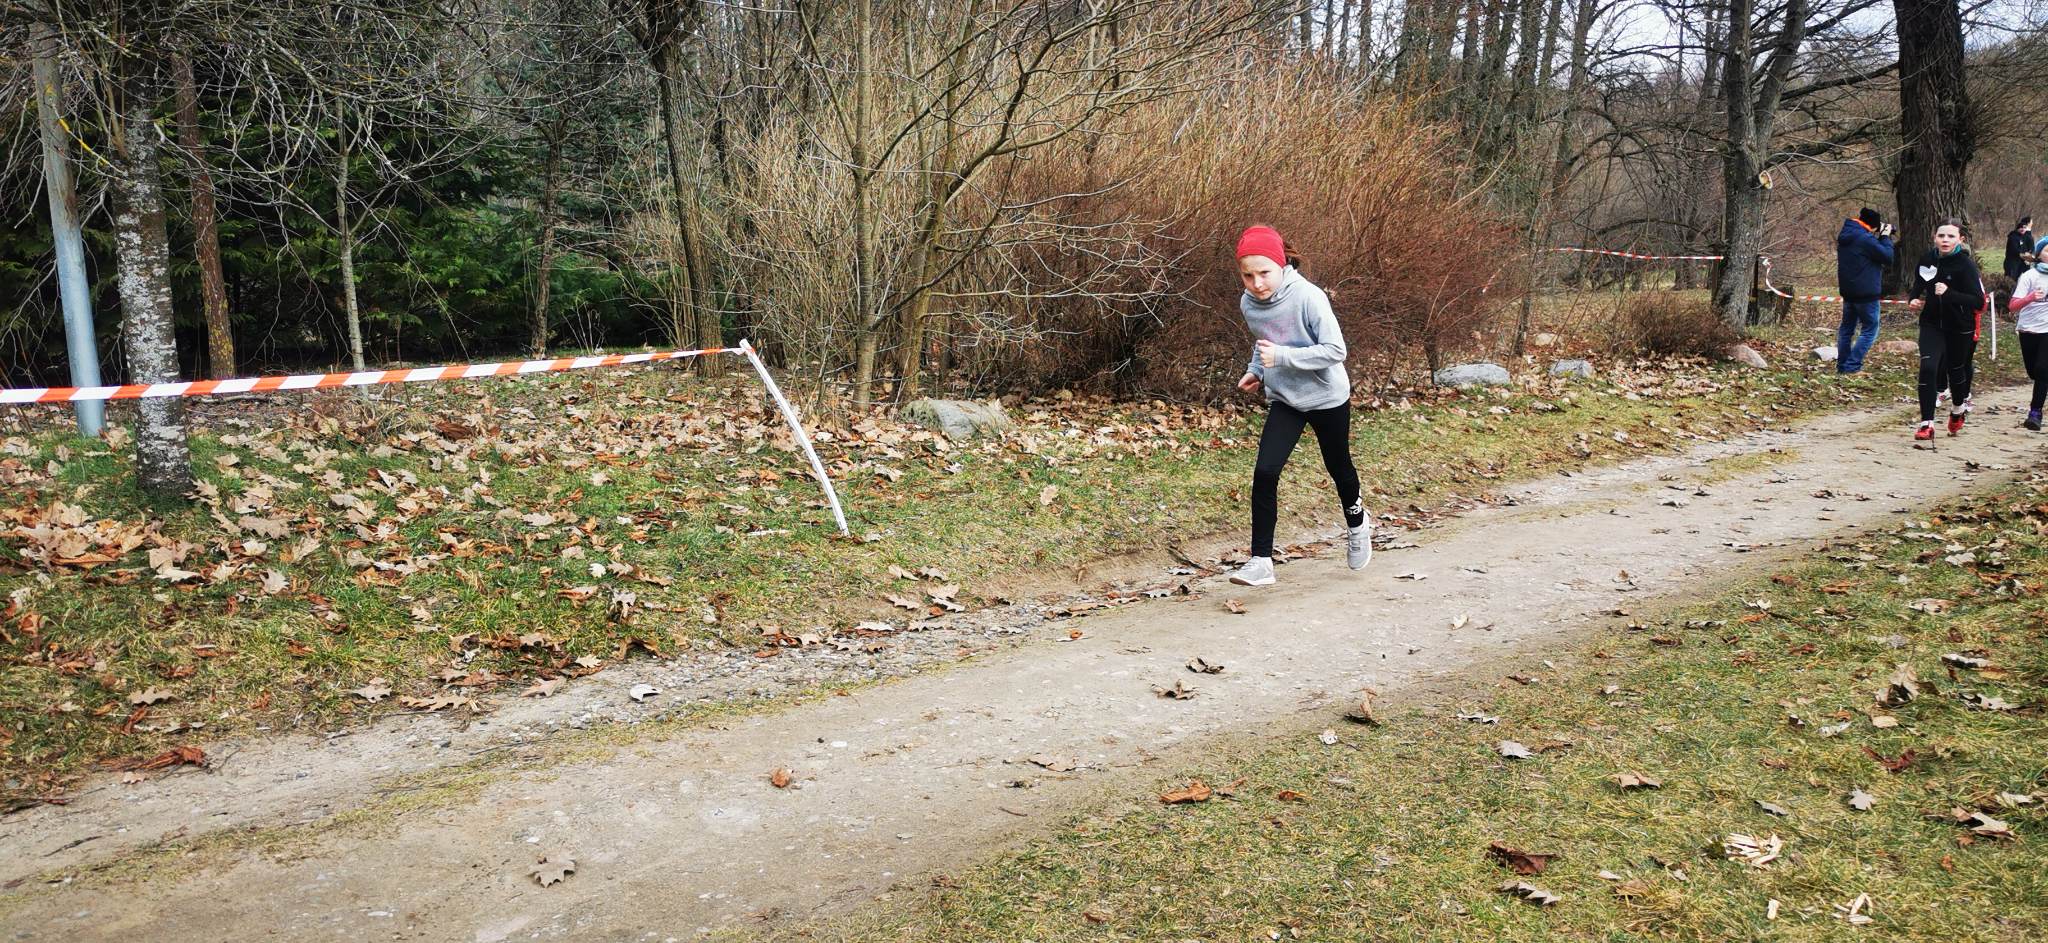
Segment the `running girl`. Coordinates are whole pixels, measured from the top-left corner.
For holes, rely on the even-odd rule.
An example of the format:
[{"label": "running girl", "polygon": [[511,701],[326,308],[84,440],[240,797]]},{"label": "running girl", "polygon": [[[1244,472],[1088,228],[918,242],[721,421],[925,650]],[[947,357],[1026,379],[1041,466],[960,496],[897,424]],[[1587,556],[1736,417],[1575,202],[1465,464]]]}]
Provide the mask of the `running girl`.
[{"label": "running girl", "polygon": [[2043,250],[2048,248],[2048,237],[2033,243],[2034,261],[2018,278],[2009,303],[2009,310],[2014,313],[2025,367],[2032,382],[2032,396],[2029,410],[2023,424],[2026,429],[2041,431],[2044,400],[2048,400],[2048,260],[2044,260]]},{"label": "running girl", "polygon": [[1909,294],[1909,306],[1919,312],[1919,343],[1920,365],[1918,384],[1920,422],[1914,434],[1915,443],[1932,442],[1937,397],[1942,389],[1948,388],[1951,398],[1948,434],[1957,436],[1969,411],[1974,358],[1985,295],[1976,263],[1970,252],[1963,247],[1960,225],[1952,220],[1936,228],[1933,247],[1920,259]]},{"label": "running girl", "polygon": [[1262,428],[1253,481],[1251,560],[1231,576],[1232,582],[1249,586],[1271,585],[1276,579],[1272,562],[1279,478],[1305,427],[1313,428],[1327,470],[1337,490],[1347,526],[1347,562],[1353,570],[1365,568],[1371,557],[1371,524],[1361,502],[1360,484],[1349,450],[1350,384],[1344,365],[1348,350],[1326,294],[1299,272],[1299,260],[1289,255],[1281,235],[1270,226],[1252,226],[1242,233],[1236,252],[1243,289],[1239,307],[1256,344],[1248,368],[1237,384],[1240,391],[1264,392],[1269,410]]}]

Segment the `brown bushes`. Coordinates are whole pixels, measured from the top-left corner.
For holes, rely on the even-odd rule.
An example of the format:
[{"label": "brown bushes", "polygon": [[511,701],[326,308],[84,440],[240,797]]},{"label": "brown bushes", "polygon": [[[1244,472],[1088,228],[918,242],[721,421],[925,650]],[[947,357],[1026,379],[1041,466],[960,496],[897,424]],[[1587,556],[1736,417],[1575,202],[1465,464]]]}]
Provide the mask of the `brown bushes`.
[{"label": "brown bushes", "polygon": [[1622,296],[1611,318],[1603,325],[1604,345],[1611,353],[1654,356],[1687,355],[1714,356],[1741,340],[1740,334],[1719,317],[1708,300],[1696,293],[1666,292],[1646,292]]},{"label": "brown bushes", "polygon": [[1353,375],[1383,374],[1406,357],[1438,358],[1486,344],[1494,317],[1519,300],[1523,287],[1515,236],[1465,185],[1453,132],[1423,120],[1413,105],[1348,90],[1314,70],[1276,67],[1254,71],[1221,88],[1135,110],[1116,124],[1117,134],[1037,158],[1011,178],[1025,200],[1043,200],[1064,224],[1116,233],[1091,251],[1045,254],[1043,243],[1012,255],[1013,269],[1042,265],[1062,285],[1094,280],[1092,291],[1036,298],[1007,310],[1008,337],[983,336],[982,384],[1004,386],[1086,381],[1101,387],[1191,397],[1226,395],[1248,356],[1251,344],[1238,311],[1240,288],[1232,251],[1240,229],[1255,222],[1275,225],[1305,262],[1306,274],[1329,292],[1350,348]]}]

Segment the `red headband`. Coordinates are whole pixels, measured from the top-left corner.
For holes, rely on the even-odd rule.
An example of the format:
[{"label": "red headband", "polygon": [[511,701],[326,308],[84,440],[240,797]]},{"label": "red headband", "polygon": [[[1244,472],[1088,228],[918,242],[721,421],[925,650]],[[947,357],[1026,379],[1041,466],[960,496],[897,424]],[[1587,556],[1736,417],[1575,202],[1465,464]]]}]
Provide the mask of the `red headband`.
[{"label": "red headband", "polygon": [[1279,233],[1274,228],[1267,226],[1253,226],[1246,229],[1240,237],[1236,249],[1236,258],[1240,259],[1250,256],[1262,256],[1282,266],[1286,265],[1286,253],[1284,241]]}]

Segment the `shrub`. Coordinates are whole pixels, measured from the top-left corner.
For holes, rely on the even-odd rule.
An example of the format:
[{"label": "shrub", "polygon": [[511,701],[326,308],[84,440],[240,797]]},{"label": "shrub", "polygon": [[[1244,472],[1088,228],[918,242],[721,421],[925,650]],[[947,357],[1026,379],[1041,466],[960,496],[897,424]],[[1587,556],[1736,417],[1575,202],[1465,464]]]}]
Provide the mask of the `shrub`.
[{"label": "shrub", "polygon": [[1620,302],[1605,328],[1605,347],[1612,353],[1654,356],[1690,355],[1714,356],[1741,340],[1741,335],[1718,316],[1710,301],[1694,293],[1666,292],[1646,292],[1627,295]]}]

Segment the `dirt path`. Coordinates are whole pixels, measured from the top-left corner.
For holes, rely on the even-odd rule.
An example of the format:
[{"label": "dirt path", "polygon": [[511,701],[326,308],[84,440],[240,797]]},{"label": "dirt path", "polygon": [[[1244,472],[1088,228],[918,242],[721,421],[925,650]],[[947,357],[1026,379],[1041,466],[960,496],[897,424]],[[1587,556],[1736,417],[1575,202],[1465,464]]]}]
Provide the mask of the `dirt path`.
[{"label": "dirt path", "polygon": [[[921,872],[958,866],[1107,788],[1128,788],[1152,774],[1145,766],[1223,735],[1281,724],[1309,709],[1329,710],[1363,686],[1394,694],[1485,661],[1558,646],[1617,606],[1708,591],[1756,563],[1794,556],[1808,539],[1875,524],[2018,471],[2048,455],[2048,440],[2015,428],[2016,390],[1989,394],[1969,433],[1933,452],[1910,450],[1891,410],[1826,418],[1809,426],[1509,489],[1519,505],[1474,512],[1353,574],[1332,557],[1283,566],[1280,586],[1252,591],[1210,582],[1203,598],[1163,600],[1072,623],[1086,634],[1074,642],[1046,641],[848,696],[636,744],[599,762],[495,770],[470,801],[420,807],[379,828],[337,829],[293,845],[215,850],[192,862],[154,860],[148,879],[93,879],[71,886],[26,882],[0,896],[0,923],[10,938],[39,940],[686,939],[709,927],[847,908]],[[149,783],[145,794],[99,789],[69,808],[32,810],[0,824],[0,865],[7,880],[94,861],[181,826],[192,832],[273,819],[305,800],[304,819],[345,810],[408,756],[440,748],[392,735],[330,769],[311,756],[257,756],[218,773]],[[577,872],[545,890],[526,875],[542,853],[574,856]],[[1059,774],[1022,761],[1035,753],[1073,758],[1082,768]],[[1201,691],[1192,701],[1160,699],[1150,688],[1182,680]],[[1182,666],[1194,655],[1229,666],[1223,675],[1195,676]],[[795,771],[795,785],[778,791],[766,779],[779,766]],[[1225,612],[1223,598],[1243,598],[1249,615]]]}]

